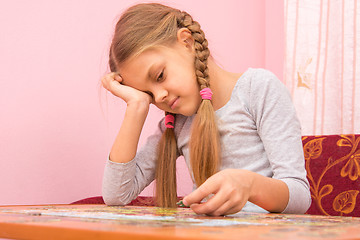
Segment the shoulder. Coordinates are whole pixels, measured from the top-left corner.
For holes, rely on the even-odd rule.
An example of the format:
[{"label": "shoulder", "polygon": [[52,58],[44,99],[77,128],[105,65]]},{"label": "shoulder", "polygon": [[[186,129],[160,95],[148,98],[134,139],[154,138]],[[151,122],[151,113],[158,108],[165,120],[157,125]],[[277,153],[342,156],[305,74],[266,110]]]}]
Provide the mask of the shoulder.
[{"label": "shoulder", "polygon": [[253,116],[257,116],[261,113],[266,110],[271,110],[276,105],[287,105],[291,104],[291,97],[289,92],[285,85],[283,84],[275,74],[268,70],[261,68],[249,68],[243,75],[239,80],[239,87],[244,94],[246,94],[246,100],[249,111]]},{"label": "shoulder", "polygon": [[276,75],[272,72],[266,69],[260,68],[252,68],[247,71],[243,74],[247,73],[244,77],[249,89],[248,90],[252,98],[256,98],[260,96],[264,96],[264,94],[284,94],[289,95],[288,91],[286,87]]},{"label": "shoulder", "polygon": [[266,94],[270,92],[285,92],[287,91],[285,86],[278,78],[275,74],[268,70],[261,68],[249,68],[242,74],[235,86],[233,92],[235,96],[239,97],[243,100],[249,101],[251,99],[257,98]]},{"label": "shoulder", "polygon": [[274,73],[266,69],[260,68],[248,68],[241,76],[238,80],[235,86],[234,90],[237,92],[237,91],[241,91],[245,93],[252,93],[250,92],[256,90],[259,88],[265,88],[273,86],[278,86],[283,85],[283,84]]},{"label": "shoulder", "polygon": [[249,68],[242,76],[245,80],[247,82],[252,85],[261,85],[263,86],[267,84],[278,84],[282,85],[282,83],[276,75],[272,72],[266,69],[260,68]]}]

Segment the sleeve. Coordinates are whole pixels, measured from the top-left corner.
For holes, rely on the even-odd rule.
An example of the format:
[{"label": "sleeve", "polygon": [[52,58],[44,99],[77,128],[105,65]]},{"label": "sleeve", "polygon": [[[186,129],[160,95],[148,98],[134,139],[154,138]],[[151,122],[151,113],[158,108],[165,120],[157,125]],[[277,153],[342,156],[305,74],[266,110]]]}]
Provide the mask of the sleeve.
[{"label": "sleeve", "polygon": [[258,71],[251,81],[250,100],[250,105],[254,115],[259,135],[262,141],[272,169],[274,178],[284,181],[287,185],[289,190],[289,200],[287,206],[283,212],[286,213],[305,213],[311,204],[311,199],[308,181],[306,177],[305,163],[301,137],[301,127],[289,93],[286,88],[275,75],[268,71],[262,69]]},{"label": "sleeve", "polygon": [[108,159],[105,166],[103,178],[102,191],[104,202],[108,205],[125,205],[129,203],[139,195],[143,189],[153,181],[155,177],[156,155],[157,144],[161,138],[162,134],[165,129],[162,126],[164,126],[162,119],[159,123],[157,131],[147,139],[146,143],[137,153],[134,159],[126,163],[116,163]]}]

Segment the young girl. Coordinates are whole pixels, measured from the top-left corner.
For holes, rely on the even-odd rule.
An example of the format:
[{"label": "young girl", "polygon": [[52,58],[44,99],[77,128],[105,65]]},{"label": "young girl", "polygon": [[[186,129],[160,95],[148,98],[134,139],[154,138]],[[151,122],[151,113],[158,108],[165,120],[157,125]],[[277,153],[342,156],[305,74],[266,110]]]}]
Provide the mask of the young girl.
[{"label": "young girl", "polygon": [[[184,156],[197,189],[183,199],[184,204],[191,207],[197,214],[206,214],[215,216],[232,214],[242,211],[262,211],[292,213],[304,213],[308,208],[311,201],[304,163],[300,126],[290,97],[284,85],[271,72],[261,69],[249,69],[241,74],[227,72],[219,67],[210,55],[206,38],[199,25],[188,13],[159,4],[138,4],[125,11],[117,23],[109,54],[110,73],[103,77],[102,84],[109,91],[126,102],[127,106],[123,122],[112,148],[105,168],[103,186],[103,197],[107,205],[125,205],[138,196],[141,191],[156,178],[156,205],[164,207],[175,207],[177,199],[176,190],[176,160],[180,155]],[[165,118],[159,123],[157,133],[150,137],[142,150],[137,151],[138,140],[151,103],[165,111]]]}]

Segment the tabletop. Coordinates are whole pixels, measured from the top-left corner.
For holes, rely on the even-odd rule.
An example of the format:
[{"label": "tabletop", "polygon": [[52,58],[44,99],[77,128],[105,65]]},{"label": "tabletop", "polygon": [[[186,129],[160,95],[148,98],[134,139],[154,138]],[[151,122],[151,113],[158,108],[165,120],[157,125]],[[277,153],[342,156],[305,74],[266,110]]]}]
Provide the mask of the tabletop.
[{"label": "tabletop", "polygon": [[360,239],[360,218],[348,217],[336,217],[305,215],[249,213],[242,212],[235,215],[223,217],[213,217],[195,214],[191,209],[185,208],[170,209],[145,206],[109,206],[98,204],[88,204],[84,205],[49,205],[27,206],[0,206],[0,238],[31,239],[74,239],[78,240],[105,239],[178,239],[187,240],[194,239],[198,240],[217,239],[261,239],[265,240],[282,239]]}]

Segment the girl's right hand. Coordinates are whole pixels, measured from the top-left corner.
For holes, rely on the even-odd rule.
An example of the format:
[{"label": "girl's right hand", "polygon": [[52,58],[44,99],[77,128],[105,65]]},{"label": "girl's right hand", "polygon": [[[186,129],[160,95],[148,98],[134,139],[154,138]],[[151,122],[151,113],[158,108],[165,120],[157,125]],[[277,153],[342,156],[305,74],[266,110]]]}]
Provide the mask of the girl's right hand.
[{"label": "girl's right hand", "polygon": [[149,105],[152,101],[152,97],[148,94],[131,87],[123,85],[121,76],[118,73],[112,72],[107,74],[101,79],[102,85],[103,87],[114,95],[124,100],[127,104],[128,105],[134,103],[145,103]]},{"label": "girl's right hand", "polygon": [[126,163],[130,161],[135,157],[140,136],[145,121],[149,110],[149,105],[152,101],[152,97],[146,93],[129,86],[122,84],[123,80],[119,74],[114,72],[112,72],[107,74],[101,79],[103,87],[116,96],[124,100],[127,105],[124,117],[120,129],[112,147],[109,157],[110,161],[121,163]]}]

